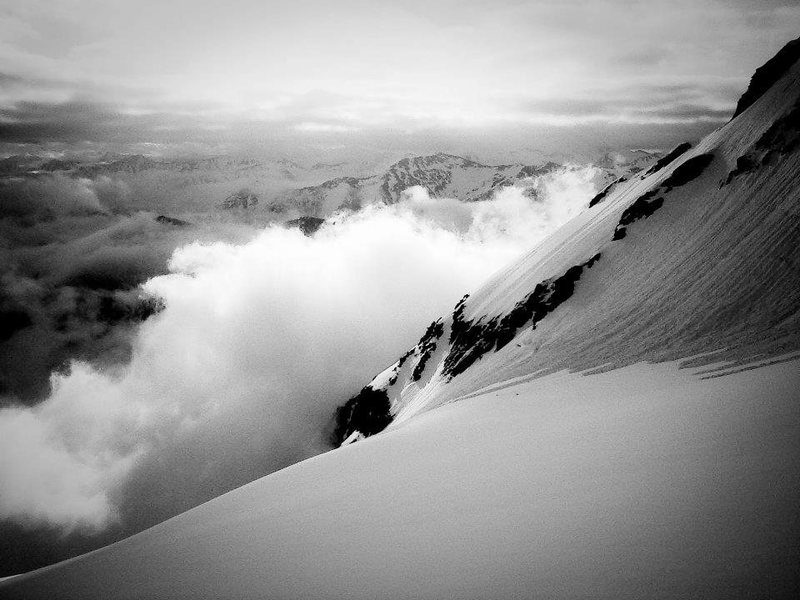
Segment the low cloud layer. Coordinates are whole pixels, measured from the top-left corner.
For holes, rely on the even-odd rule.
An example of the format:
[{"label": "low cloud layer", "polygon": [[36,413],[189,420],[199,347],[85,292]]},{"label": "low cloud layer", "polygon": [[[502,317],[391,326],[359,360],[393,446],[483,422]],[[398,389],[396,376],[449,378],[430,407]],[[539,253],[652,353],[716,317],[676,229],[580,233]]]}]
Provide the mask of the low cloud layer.
[{"label": "low cloud layer", "polygon": [[412,344],[430,321],[451,308],[458,298],[586,206],[596,188],[597,170],[591,168],[567,168],[520,187],[508,188],[491,201],[466,204],[453,200],[433,200],[421,189],[408,190],[406,199],[393,207],[371,208],[326,226],[310,239],[296,230],[268,227],[247,243],[191,243],[176,250],[169,262],[169,273],[147,280],[141,292],[162,298],[167,308],[145,320],[135,331],[130,362],[110,369],[75,361],[68,372],[54,374],[50,397],[32,408],[10,407],[0,411],[0,488],[14,490],[0,501],[0,517],[18,522],[45,524],[88,534],[113,524],[130,533],[260,476],[327,449],[327,430],[334,409]]},{"label": "low cloud layer", "polygon": [[109,366],[127,361],[130,357],[130,339],[137,324],[157,307],[137,286],[155,275],[166,273],[166,264],[174,249],[195,240],[245,240],[256,230],[241,224],[219,222],[182,227],[158,221],[153,213],[137,210],[132,192],[124,181],[101,176],[91,179],[57,174],[28,178],[7,178],[0,180],[0,336],[0,407],[9,403],[8,396],[31,404],[48,394],[50,371],[61,369],[69,358],[78,358]]}]

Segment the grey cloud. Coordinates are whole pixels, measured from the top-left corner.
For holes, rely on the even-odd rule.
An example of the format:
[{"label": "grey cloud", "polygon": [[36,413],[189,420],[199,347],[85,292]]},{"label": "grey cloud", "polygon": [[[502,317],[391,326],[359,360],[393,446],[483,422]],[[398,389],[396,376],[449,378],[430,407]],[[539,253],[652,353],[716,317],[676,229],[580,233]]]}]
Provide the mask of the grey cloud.
[{"label": "grey cloud", "polygon": [[2,72],[0,72],[0,89],[23,85],[28,81],[24,78],[20,76]]},{"label": "grey cloud", "polygon": [[641,110],[635,113],[645,116],[658,118],[660,119],[693,121],[698,120],[721,121],[729,120],[732,114],[732,109],[719,109],[699,104],[677,104],[672,106],[662,108]]},{"label": "grey cloud", "polygon": [[[560,117],[611,119],[621,117],[651,118],[655,121],[666,119],[691,122],[698,120],[723,121],[731,117],[736,98],[742,93],[737,87],[725,82],[712,85],[710,90],[703,86],[691,84],[652,84],[637,86],[629,86],[612,90],[589,90],[585,95],[563,99],[531,100],[519,103],[508,108],[526,114]],[[719,108],[728,104],[731,108]]]},{"label": "grey cloud", "polygon": [[30,102],[18,102],[14,106],[0,109],[0,137],[7,143],[36,143],[55,141],[74,143],[86,140],[134,142],[184,140],[188,137],[212,137],[208,132],[208,126],[215,124],[212,120],[173,112],[148,112],[128,114],[112,103],[74,100],[60,103]]},{"label": "grey cloud", "polygon": [[647,47],[619,55],[616,59],[616,63],[622,66],[633,67],[638,69],[642,68],[658,66],[670,58],[674,53],[668,49],[663,47]]}]

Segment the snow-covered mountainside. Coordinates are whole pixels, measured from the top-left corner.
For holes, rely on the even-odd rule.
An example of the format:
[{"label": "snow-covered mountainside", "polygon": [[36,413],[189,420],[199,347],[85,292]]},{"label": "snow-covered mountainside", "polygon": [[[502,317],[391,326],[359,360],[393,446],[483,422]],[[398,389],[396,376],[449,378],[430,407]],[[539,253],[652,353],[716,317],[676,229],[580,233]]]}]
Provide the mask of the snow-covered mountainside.
[{"label": "snow-covered mountainside", "polygon": [[800,55],[796,54],[735,119],[691,148],[681,147],[650,170],[615,184],[582,213],[430,325],[414,348],[373,380],[337,413],[337,442],[378,434],[274,473],[107,548],[0,583],[2,598],[90,599],[95,598],[616,598],[796,598],[800,592],[800,519],[800,261]]},{"label": "snow-covered mountainside", "polygon": [[[405,158],[392,165],[383,173],[365,177],[339,177],[314,186],[303,187],[286,193],[284,199],[286,205],[294,207],[306,215],[324,217],[340,209],[357,209],[363,206],[376,203],[391,204],[397,203],[408,188],[419,186],[425,189],[434,198],[454,198],[467,202],[488,199],[500,189],[554,171],[562,166],[551,162],[540,165],[487,165],[465,158],[444,153]],[[608,168],[604,172],[615,174],[615,169]]]},{"label": "snow-covered mountainside", "polygon": [[480,289],[466,297],[425,332],[418,345],[380,375],[338,412],[335,438],[338,443],[381,430],[391,421],[401,422],[421,412],[519,377],[539,376],[564,369],[604,371],[643,361],[659,362],[699,355],[690,364],[726,363],[715,371],[721,374],[758,360],[800,350],[800,291],[797,255],[800,191],[800,66],[795,64],[747,110],[693,148],[681,145],[639,177],[616,183],[592,200],[591,207]]}]

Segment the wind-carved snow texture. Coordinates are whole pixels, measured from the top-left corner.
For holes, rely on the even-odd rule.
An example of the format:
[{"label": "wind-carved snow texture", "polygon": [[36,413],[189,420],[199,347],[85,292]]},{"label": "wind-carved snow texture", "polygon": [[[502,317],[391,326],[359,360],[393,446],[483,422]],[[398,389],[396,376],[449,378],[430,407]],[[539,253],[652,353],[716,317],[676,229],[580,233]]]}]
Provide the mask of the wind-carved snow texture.
[{"label": "wind-carved snow texture", "polygon": [[626,209],[622,214],[619,222],[615,229],[613,240],[620,240],[626,236],[626,227],[636,221],[651,216],[658,209],[662,207],[664,201],[663,197],[658,197],[650,200],[661,191],[657,188],[647,192],[640,197]]},{"label": "wind-carved snow texture", "polygon": [[530,324],[531,328],[535,329],[538,322],[572,296],[576,283],[580,278],[584,268],[590,268],[600,257],[599,252],[586,262],[569,268],[563,275],[540,282],[529,295],[517,303],[512,310],[502,317],[496,316],[482,324],[482,317],[475,322],[465,321],[463,317],[464,299],[457,305],[454,315],[451,332],[451,348],[443,363],[443,375],[450,380],[466,370],[488,352],[500,350],[512,340],[520,329]]},{"label": "wind-carved snow texture", "polygon": [[[668,192],[674,187],[682,186],[700,176],[713,160],[713,154],[702,154],[688,160],[677,168],[660,186],[645,193],[630,205],[622,214],[613,236],[613,240],[620,240],[626,236],[626,227],[636,221],[650,216],[663,206],[664,198],[658,194]],[[682,147],[679,146],[673,153]],[[679,153],[685,152],[688,147]]]},{"label": "wind-carved snow texture", "polygon": [[792,152],[800,146],[800,101],[799,100],[788,113],[774,122],[755,143],[749,152],[737,158],[736,168],[730,172],[726,180],[720,187],[730,184],[734,178],[756,170],[761,166],[770,164],[778,157]]},{"label": "wind-carved snow texture", "polygon": [[[676,147],[666,155],[655,162],[653,166],[642,175],[642,179],[654,174],[663,169],[688,151],[691,147],[691,143],[685,142]],[[602,202],[615,187],[622,182],[626,181],[626,177],[621,177],[610,184],[594,197],[589,203],[590,208]],[[692,165],[695,167],[701,165],[704,161],[709,159],[704,159]],[[652,209],[654,210],[658,208],[662,205],[660,203]],[[680,183],[673,183],[672,186],[683,185]],[[690,159],[687,164],[695,160],[696,159]],[[646,199],[646,195],[638,200]],[[683,167],[683,165],[675,170],[677,171]],[[704,165],[701,171],[708,165]],[[620,237],[624,237],[624,231]],[[643,216],[649,216],[650,213]],[[694,175],[695,178],[699,173]],[[683,178],[686,174],[681,175]],[[613,239],[620,239],[616,237]],[[691,172],[691,166],[689,171]]]}]

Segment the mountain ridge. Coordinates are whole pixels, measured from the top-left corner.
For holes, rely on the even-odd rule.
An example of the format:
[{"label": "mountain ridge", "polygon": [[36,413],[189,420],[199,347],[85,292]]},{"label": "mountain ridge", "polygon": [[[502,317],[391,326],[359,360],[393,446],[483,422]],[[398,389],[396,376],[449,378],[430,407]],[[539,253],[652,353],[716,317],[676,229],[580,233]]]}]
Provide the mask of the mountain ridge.
[{"label": "mountain ridge", "polygon": [[[774,282],[762,296],[766,301],[787,307],[776,311],[787,329],[783,341],[741,354],[757,330],[763,335],[772,321],[764,310],[751,332],[725,314],[715,320],[717,340],[694,318],[671,313],[671,307],[660,307],[657,313],[678,328],[667,330],[684,336],[678,345],[669,342],[663,333],[650,338],[648,325],[655,319],[641,308],[648,305],[646,292],[630,289],[636,303],[607,291],[616,281],[631,280],[629,268],[615,268],[604,276],[589,274],[590,283],[578,282],[606,292],[579,301],[601,314],[619,316],[571,323],[566,316],[543,316],[539,326],[535,298],[547,293],[547,281],[602,254],[599,270],[608,270],[633,230],[639,248],[653,247],[664,234],[664,225],[648,224],[667,212],[685,220],[692,213],[714,225],[720,257],[735,253],[756,272],[763,272],[729,230],[736,226],[745,238],[766,234],[755,224],[766,219],[774,228],[767,236],[786,247],[796,236],[791,219],[778,221],[775,214],[797,215],[797,203],[785,186],[800,186],[797,148],[800,95],[800,67],[797,62],[753,104],[749,117],[740,117],[708,136],[693,148],[682,145],[638,180],[607,190],[608,198],[602,198],[518,262],[508,267],[456,306],[452,315],[443,317],[445,335],[449,330],[449,346],[436,365],[426,357],[427,383],[422,386],[407,374],[423,356],[418,347],[410,349],[403,374],[388,381],[383,373],[365,386],[387,397],[381,404],[389,407],[389,417],[401,422],[508,376],[508,369],[497,364],[514,364],[513,374],[540,372],[540,376],[561,369],[594,370],[605,367],[615,354],[618,367],[626,365],[622,349],[633,343],[639,350],[635,357],[648,360],[673,360],[714,350],[705,360],[692,360],[695,366],[727,359],[743,364],[765,352],[777,353],[780,349],[799,350],[796,293],[782,299],[775,296]],[[698,281],[667,286],[657,292],[675,296],[682,285],[689,289],[713,285],[726,290],[728,310],[735,315],[747,309],[731,300],[744,292],[726,284],[718,270],[717,274],[701,275]],[[696,222],[681,226],[672,224],[669,230],[686,238],[686,246],[698,244],[691,235],[704,237]],[[580,338],[593,339],[604,326],[615,343],[605,343],[611,352],[585,347]],[[758,183],[726,190],[724,184],[745,171],[759,177]],[[502,323],[518,321],[515,313],[532,301],[531,309],[513,331],[500,335]],[[341,413],[337,414],[341,444],[357,430],[357,426],[341,422]],[[784,285],[791,290],[792,270],[779,264],[774,267]],[[754,186],[771,200],[760,210],[753,205]],[[345,405],[354,423],[358,421],[359,395]],[[688,256],[672,266],[668,256],[662,269],[675,269],[693,259]],[[644,287],[655,298],[659,282],[650,281]],[[761,215],[750,224],[741,215],[756,211]],[[636,256],[626,262],[636,269],[642,258]],[[760,294],[752,282],[746,285],[749,294]],[[675,254],[672,239],[661,242]],[[709,304],[692,291],[693,302]],[[387,370],[398,371],[405,365],[398,362]],[[710,267],[699,262],[696,267],[701,273]],[[624,322],[636,335],[620,330]],[[752,153],[766,145],[756,161]],[[648,229],[650,241],[637,232]],[[783,183],[773,191],[772,180]],[[643,281],[648,281],[647,274],[639,269]],[[504,349],[513,338],[518,343]],[[569,312],[570,301],[561,310]],[[466,368],[462,362],[472,355]],[[730,266],[734,274],[742,269]]]}]

